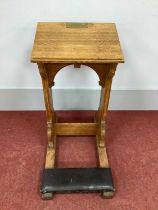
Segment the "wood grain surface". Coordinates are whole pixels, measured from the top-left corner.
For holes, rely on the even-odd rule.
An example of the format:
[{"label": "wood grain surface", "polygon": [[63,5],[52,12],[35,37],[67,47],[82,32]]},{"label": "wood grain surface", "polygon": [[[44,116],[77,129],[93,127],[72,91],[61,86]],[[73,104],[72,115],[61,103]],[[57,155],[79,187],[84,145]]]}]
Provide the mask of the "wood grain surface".
[{"label": "wood grain surface", "polygon": [[79,24],[73,23],[65,23],[63,22],[59,23],[45,22],[41,22],[37,24],[37,29],[34,42],[31,59],[32,62],[43,62],[62,63],[66,62],[79,63],[119,63],[124,62],[123,54],[122,53],[116,27],[114,23],[77,23]]}]

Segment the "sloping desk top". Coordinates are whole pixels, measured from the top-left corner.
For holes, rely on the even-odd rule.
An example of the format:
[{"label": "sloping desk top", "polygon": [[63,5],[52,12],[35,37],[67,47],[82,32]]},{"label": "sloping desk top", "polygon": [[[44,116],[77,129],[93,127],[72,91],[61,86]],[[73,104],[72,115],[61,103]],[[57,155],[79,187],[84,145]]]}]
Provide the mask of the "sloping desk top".
[{"label": "sloping desk top", "polygon": [[63,23],[41,22],[37,24],[37,29],[34,42],[31,59],[32,62],[57,63],[116,63],[120,63],[124,62],[123,54],[122,53],[117,32],[116,27],[114,23]]}]

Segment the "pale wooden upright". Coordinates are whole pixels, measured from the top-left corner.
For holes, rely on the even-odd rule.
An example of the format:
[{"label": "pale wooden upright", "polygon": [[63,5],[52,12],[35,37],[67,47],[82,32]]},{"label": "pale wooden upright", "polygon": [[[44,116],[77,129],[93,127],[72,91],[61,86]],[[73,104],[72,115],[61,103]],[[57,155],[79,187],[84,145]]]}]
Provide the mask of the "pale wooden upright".
[{"label": "pale wooden upright", "polygon": [[[45,22],[43,23],[38,23],[32,54],[31,61],[37,63],[42,80],[45,103],[47,120],[47,129],[48,141],[45,168],[53,168],[55,163],[55,148],[56,142],[55,140],[57,135],[96,135],[98,155],[99,159],[100,167],[109,167],[108,158],[107,158],[105,142],[106,124],[107,113],[109,101],[112,79],[115,73],[116,69],[118,63],[123,63],[124,61],[123,55],[121,49],[115,24],[113,23],[59,23]],[[79,68],[82,64],[90,67],[96,72],[99,78],[99,84],[101,87],[101,94],[100,105],[94,122],[86,123],[58,123],[56,120],[56,115],[53,107],[51,87],[54,85],[54,79],[57,72],[64,67],[73,64],[75,68]]]}]

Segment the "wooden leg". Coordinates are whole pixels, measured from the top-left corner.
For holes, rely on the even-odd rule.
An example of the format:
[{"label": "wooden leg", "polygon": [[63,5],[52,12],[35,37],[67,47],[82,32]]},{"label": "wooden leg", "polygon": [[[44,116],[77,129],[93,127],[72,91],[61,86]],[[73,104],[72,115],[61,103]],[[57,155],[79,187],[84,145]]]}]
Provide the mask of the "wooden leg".
[{"label": "wooden leg", "polygon": [[98,155],[99,161],[99,166],[102,168],[108,168],[109,166],[108,158],[106,150],[106,149],[105,145],[104,147],[100,147],[98,141],[99,141],[99,137],[97,135],[96,137],[96,142]]},{"label": "wooden leg", "polygon": [[101,92],[100,103],[98,111],[95,118],[95,122],[97,122],[99,126],[98,125],[97,141],[97,145],[99,145],[99,147],[105,147],[105,141],[106,123],[106,119],[108,107],[110,94],[112,81],[113,76],[114,76],[117,64],[88,64],[88,66],[92,68],[97,74],[99,78],[100,79],[99,84],[102,88],[101,87]]},{"label": "wooden leg", "polygon": [[[116,69],[116,65],[109,64],[109,66],[105,66],[109,68],[105,70],[109,71],[108,72],[105,78],[105,82],[103,82],[103,79],[101,83],[100,83],[102,87],[101,92],[100,105],[98,111],[96,115],[96,121],[98,124],[98,133],[96,137],[97,141],[96,140],[98,155],[100,168],[110,168],[107,154],[106,149],[105,141],[106,127],[106,123],[107,113],[110,95],[112,80],[113,77]],[[101,196],[104,198],[112,198],[114,194],[114,190],[110,191],[106,191],[102,192]]]},{"label": "wooden leg", "polygon": [[105,147],[105,142],[106,124],[107,113],[109,101],[111,88],[112,80],[113,77],[116,69],[116,65],[112,64],[109,64],[109,66],[106,66],[106,68],[107,74],[106,74],[104,82],[102,81],[101,83],[102,87],[101,92],[100,103],[98,111],[96,116],[96,120],[99,125],[97,139],[98,137],[97,143],[99,146],[100,147]]},{"label": "wooden leg", "polygon": [[43,64],[39,63],[38,65],[40,73],[42,79],[43,89],[45,105],[46,109],[47,125],[48,144],[50,147],[54,147],[54,143],[53,138],[54,140],[53,134],[55,119],[55,113],[53,108],[52,91],[51,87],[49,87],[49,78],[47,72],[47,68],[46,70],[45,64]]},{"label": "wooden leg", "polygon": [[[54,146],[53,147],[48,145],[50,144],[48,142],[46,153],[45,165],[45,169],[50,169],[55,167],[55,158],[56,142],[56,136],[53,137],[53,142]],[[51,192],[45,192],[47,193],[42,193],[42,199],[44,200],[48,200],[53,199],[53,193]]]},{"label": "wooden leg", "polygon": [[[56,141],[56,137],[54,132],[55,114],[53,107],[52,92],[51,87],[49,87],[49,80],[48,76],[47,71],[44,64],[38,64],[39,69],[42,80],[44,97],[46,110],[47,124],[47,131],[48,141],[46,153],[45,165],[45,169],[52,168],[54,168],[55,164],[55,157]],[[47,192],[42,194],[42,198],[46,200],[54,198],[53,197],[53,193],[47,193]]]}]

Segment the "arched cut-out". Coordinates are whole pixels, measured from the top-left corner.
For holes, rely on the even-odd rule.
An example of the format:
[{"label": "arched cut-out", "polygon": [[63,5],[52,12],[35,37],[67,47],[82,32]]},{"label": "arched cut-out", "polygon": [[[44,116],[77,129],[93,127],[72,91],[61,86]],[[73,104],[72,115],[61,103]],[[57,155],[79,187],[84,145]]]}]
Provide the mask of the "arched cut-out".
[{"label": "arched cut-out", "polygon": [[[45,66],[48,76],[49,83],[49,87],[52,87],[54,84],[54,80],[56,75],[59,71],[65,67],[71,65],[75,65],[70,63],[69,64],[65,63],[55,64],[57,63],[48,63],[50,64],[45,64]],[[107,77],[108,73],[109,65],[111,64],[89,64],[91,63],[87,64],[88,63],[84,64],[82,64],[89,67],[94,70],[97,74],[99,78],[99,84],[101,87],[105,87],[105,78]]]},{"label": "arched cut-out", "polygon": [[99,78],[95,71],[91,68],[85,65],[81,65],[80,68],[75,68],[73,67],[75,66],[71,65],[63,68],[56,74],[54,80],[55,84],[55,88],[64,89],[85,89],[100,89],[100,87],[98,84]]}]

